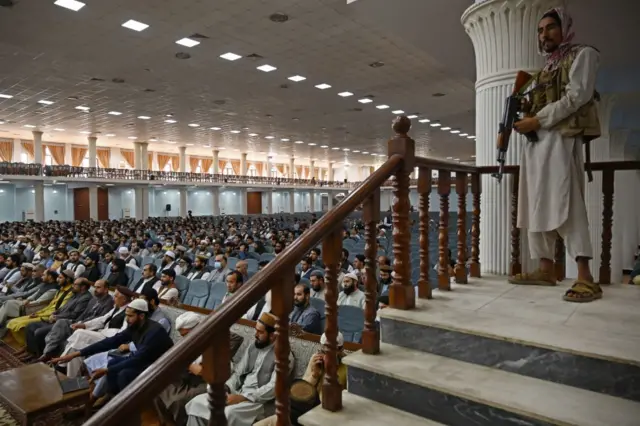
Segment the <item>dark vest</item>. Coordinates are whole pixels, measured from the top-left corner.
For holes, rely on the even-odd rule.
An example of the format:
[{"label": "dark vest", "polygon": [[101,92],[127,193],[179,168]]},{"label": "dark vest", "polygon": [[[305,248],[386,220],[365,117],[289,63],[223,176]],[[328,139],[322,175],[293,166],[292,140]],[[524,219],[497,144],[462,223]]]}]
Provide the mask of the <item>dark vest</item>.
[{"label": "dark vest", "polygon": [[122,311],[113,316],[109,319],[106,320],[104,325],[106,329],[107,328],[120,329],[124,323],[125,317],[125,310],[122,310]]}]

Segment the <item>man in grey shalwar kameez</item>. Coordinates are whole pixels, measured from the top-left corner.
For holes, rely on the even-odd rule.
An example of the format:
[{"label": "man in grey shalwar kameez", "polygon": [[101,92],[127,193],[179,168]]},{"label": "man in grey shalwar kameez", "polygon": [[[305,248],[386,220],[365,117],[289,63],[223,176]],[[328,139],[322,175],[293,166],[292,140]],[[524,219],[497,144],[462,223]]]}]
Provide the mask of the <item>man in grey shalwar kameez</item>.
[{"label": "man in grey shalwar kameez", "polygon": [[584,195],[584,176],[583,143],[596,138],[600,135],[600,126],[595,99],[595,83],[600,54],[592,47],[572,44],[573,34],[571,17],[561,8],[555,8],[544,14],[538,25],[538,40],[540,53],[546,57],[546,64],[542,71],[534,76],[532,84],[532,102],[528,106],[527,117],[517,122],[514,126],[519,133],[538,132],[539,142],[526,142],[522,150],[520,174],[518,210],[518,227],[528,229],[529,245],[532,258],[540,260],[540,269],[532,273],[518,274],[510,279],[513,284],[555,285],[554,262],[555,241],[558,235],[564,239],[569,255],[577,261],[578,277],[571,289],[566,292],[564,300],[576,302],[587,302],[602,297],[602,290],[594,281],[589,267],[592,251]]},{"label": "man in grey shalwar kameez", "polygon": [[[255,343],[248,346],[242,358],[226,383],[227,393],[227,405],[225,409],[225,415],[229,426],[251,426],[257,418],[263,414],[265,404],[275,398],[275,381],[276,377],[275,366],[275,327],[277,319],[274,315],[264,312],[256,323]],[[207,393],[197,396],[187,403],[186,410],[188,417],[187,426],[205,426],[208,422],[210,415]],[[292,356],[290,358],[290,369],[293,368]]]}]

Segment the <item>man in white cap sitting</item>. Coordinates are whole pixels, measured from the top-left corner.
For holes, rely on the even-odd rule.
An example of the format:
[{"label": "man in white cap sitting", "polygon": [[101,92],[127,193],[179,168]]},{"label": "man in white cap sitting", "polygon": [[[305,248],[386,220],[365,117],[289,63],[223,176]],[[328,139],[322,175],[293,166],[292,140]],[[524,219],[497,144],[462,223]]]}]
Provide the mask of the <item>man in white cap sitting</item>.
[{"label": "man in white cap sitting", "polygon": [[131,265],[129,266],[138,267],[137,262],[135,258],[130,254],[129,249],[125,246],[121,246],[118,250],[119,257],[124,260],[126,265]]},{"label": "man in white cap sitting", "polygon": [[[91,377],[93,381],[106,377],[107,394],[114,395],[121,391],[162,355],[174,345],[170,337],[162,326],[148,318],[149,310],[148,303],[142,299],[135,299],[127,307],[125,311],[126,320],[128,327],[123,331],[111,337],[59,358],[53,359],[52,363],[67,362],[77,357],[86,357],[96,354],[109,351],[110,355],[107,367],[94,370]],[[123,350],[125,345],[131,347],[132,342],[135,346],[136,351]]]},{"label": "man in white cap sitting", "polygon": [[339,307],[343,305],[354,306],[364,309],[365,299],[365,294],[358,287],[358,276],[353,272],[349,272],[343,276],[342,283],[342,290],[339,294],[337,303]]},{"label": "man in white cap sitting", "polygon": [[180,270],[177,262],[175,261],[176,257],[175,253],[172,251],[167,251],[164,255],[160,270],[163,271],[168,269],[172,269],[177,272],[176,273],[177,275]]}]

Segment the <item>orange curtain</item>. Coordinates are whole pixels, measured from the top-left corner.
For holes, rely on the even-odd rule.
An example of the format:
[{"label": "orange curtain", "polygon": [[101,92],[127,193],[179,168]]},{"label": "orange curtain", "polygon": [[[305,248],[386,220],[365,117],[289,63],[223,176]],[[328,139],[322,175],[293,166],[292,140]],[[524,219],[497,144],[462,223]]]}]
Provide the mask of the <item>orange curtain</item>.
[{"label": "orange curtain", "polygon": [[163,172],[165,168],[171,158],[169,155],[163,154],[158,153],[157,155],[158,169]]},{"label": "orange curtain", "polygon": [[197,157],[190,156],[189,160],[190,164],[191,172],[194,173],[195,173],[199,165],[200,159]]},{"label": "orange curtain", "polygon": [[219,171],[218,169],[218,174],[224,174],[224,169],[226,165],[226,161],[224,160],[220,160],[218,161],[218,165]]},{"label": "orange curtain", "polygon": [[308,166],[304,166],[304,173],[305,179],[306,179],[310,178],[309,174],[309,170],[310,170]]},{"label": "orange curtain", "polygon": [[263,163],[259,162],[255,163],[254,163],[257,173],[258,176],[263,176]]},{"label": "orange curtain", "polygon": [[284,164],[276,164],[276,167],[279,173],[284,176]]},{"label": "orange curtain", "polygon": [[213,159],[202,158],[201,161],[201,172],[204,173],[209,173],[209,171],[213,164]]},{"label": "orange curtain", "polygon": [[121,154],[123,158],[128,165],[129,167],[134,168],[135,164],[134,156],[134,152],[133,151],[129,151],[121,150]]},{"label": "orange curtain", "polygon": [[148,170],[152,170],[153,168],[153,162],[154,154],[153,152],[149,152],[148,155]]},{"label": "orange curtain", "polygon": [[0,159],[1,159],[6,162],[11,162],[13,158],[13,141],[4,141],[0,142]]},{"label": "orange curtain", "polygon": [[240,169],[241,161],[239,160],[230,160],[231,165],[235,175],[240,175]]},{"label": "orange curtain", "polygon": [[178,172],[180,169],[180,158],[178,155],[174,155],[172,156],[171,157],[171,161],[172,169],[174,172]]},{"label": "orange curtain", "polygon": [[302,179],[302,166],[295,166],[295,169],[299,179]]},{"label": "orange curtain", "polygon": [[65,157],[65,148],[64,146],[54,145],[45,145],[46,148],[48,148],[51,155],[53,159],[57,165],[64,165]]},{"label": "orange curtain", "polygon": [[76,167],[80,167],[81,166],[88,149],[87,148],[77,147],[73,147],[72,145],[71,152],[71,158],[72,166]]},{"label": "orange curtain", "polygon": [[110,156],[111,150],[108,148],[97,148],[96,153],[98,161],[102,168],[109,168],[110,166]]},{"label": "orange curtain", "polygon": [[34,160],[35,157],[34,152],[34,144],[30,141],[22,141],[21,144],[22,148],[26,151],[28,155],[31,160]]}]

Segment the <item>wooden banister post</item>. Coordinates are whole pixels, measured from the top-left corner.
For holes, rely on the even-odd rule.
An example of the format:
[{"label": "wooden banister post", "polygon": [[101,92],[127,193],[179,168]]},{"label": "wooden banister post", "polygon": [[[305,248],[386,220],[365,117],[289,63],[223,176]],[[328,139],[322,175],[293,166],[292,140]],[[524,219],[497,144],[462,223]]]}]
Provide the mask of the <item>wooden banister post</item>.
[{"label": "wooden banister post", "polygon": [[394,119],[393,128],[397,135],[388,142],[388,153],[389,157],[395,154],[399,154],[404,158],[400,169],[396,171],[393,183],[393,193],[394,197],[392,209],[393,236],[394,270],[393,282],[389,291],[390,307],[398,309],[408,310],[415,308],[415,291],[411,279],[411,257],[410,250],[411,232],[409,216],[410,207],[409,192],[409,176],[413,172],[415,163],[415,142],[407,134],[411,127],[411,121],[405,115]]},{"label": "wooden banister post", "polygon": [[518,200],[519,182],[519,172],[516,172],[513,177],[511,196],[511,256],[510,275],[513,276],[522,272],[520,246],[520,230],[517,226]]},{"label": "wooden banister post", "polygon": [[603,203],[602,224],[602,241],[601,262],[599,272],[599,284],[611,284],[611,247],[613,219],[613,207],[614,187],[615,169],[607,169],[603,171],[602,184]]},{"label": "wooden banister post", "polygon": [[324,378],[322,394],[322,405],[324,409],[335,412],[342,409],[342,390],[337,378],[337,346],[338,324],[337,299],[338,301],[338,276],[341,258],[342,246],[342,235],[341,228],[337,227],[327,235],[323,241],[322,249],[323,259],[325,266],[325,333],[327,340],[328,355]]},{"label": "wooden banister post", "polygon": [[480,251],[480,216],[481,212],[480,208],[481,188],[481,177],[479,173],[474,173],[471,178],[471,189],[473,196],[471,239],[471,253],[470,276],[476,278],[481,278]]},{"label": "wooden banister post", "polygon": [[211,337],[211,343],[204,352],[202,360],[203,365],[202,376],[209,386],[208,391],[210,414],[209,425],[222,426],[227,426],[227,420],[225,415],[226,399],[225,384],[231,374],[231,370],[230,335],[229,330],[222,330]]},{"label": "wooden banister post", "polygon": [[566,251],[563,239],[558,235],[556,239],[555,245],[554,266],[555,276],[557,281],[563,281],[566,277],[566,261],[565,263],[566,255]]},{"label": "wooden banister post", "polygon": [[449,237],[448,233],[449,221],[449,197],[451,189],[451,172],[444,170],[438,170],[438,191],[440,198],[439,233],[438,289],[442,290],[451,291],[449,268],[450,263],[449,254]]},{"label": "wooden banister post", "polygon": [[364,204],[363,217],[365,229],[365,249],[364,253],[365,257],[365,320],[362,338],[363,352],[367,354],[377,354],[380,350],[380,338],[378,329],[375,322],[376,316],[376,309],[378,289],[377,272],[377,240],[376,235],[377,225],[380,220],[380,190],[378,187],[367,199]]},{"label": "wooden banister post", "polygon": [[293,294],[295,285],[294,278],[295,272],[292,266],[289,276],[285,275],[281,280],[272,290],[272,313],[278,317],[276,325],[275,356],[275,361],[276,381],[275,386],[276,402],[275,402],[277,421],[277,426],[290,426],[290,393],[289,384],[290,371],[289,358],[290,354],[289,327],[289,315],[293,306]]},{"label": "wooden banister post", "polygon": [[466,264],[467,257],[466,248],[467,239],[466,224],[466,205],[467,183],[467,173],[456,172],[456,192],[458,201],[457,234],[457,261],[455,269],[455,275],[456,283],[461,284],[468,284]]},{"label": "wooden banister post", "polygon": [[419,239],[420,245],[420,278],[418,284],[418,297],[424,299],[432,299],[432,294],[431,285],[429,281],[430,260],[429,251],[429,232],[430,228],[429,224],[430,220],[429,209],[429,200],[432,188],[432,172],[430,168],[421,167],[419,170],[417,186],[419,198],[419,231],[420,235]]}]

